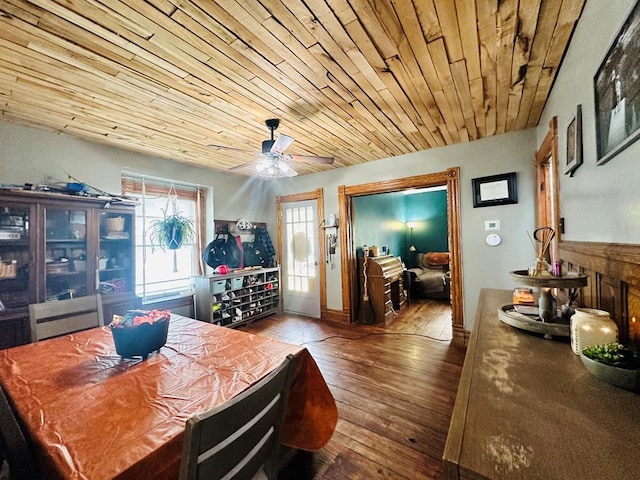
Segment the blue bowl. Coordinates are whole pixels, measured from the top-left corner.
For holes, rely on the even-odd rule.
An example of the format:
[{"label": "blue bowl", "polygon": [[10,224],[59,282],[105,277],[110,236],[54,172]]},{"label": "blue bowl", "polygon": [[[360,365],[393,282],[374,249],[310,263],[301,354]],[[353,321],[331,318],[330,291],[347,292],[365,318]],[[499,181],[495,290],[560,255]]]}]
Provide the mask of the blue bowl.
[{"label": "blue bowl", "polygon": [[166,344],[169,324],[169,318],[157,321],[153,324],[145,323],[135,326],[118,326],[110,328],[113,336],[116,352],[121,356],[125,358],[140,357],[146,359],[151,352],[157,351]]}]

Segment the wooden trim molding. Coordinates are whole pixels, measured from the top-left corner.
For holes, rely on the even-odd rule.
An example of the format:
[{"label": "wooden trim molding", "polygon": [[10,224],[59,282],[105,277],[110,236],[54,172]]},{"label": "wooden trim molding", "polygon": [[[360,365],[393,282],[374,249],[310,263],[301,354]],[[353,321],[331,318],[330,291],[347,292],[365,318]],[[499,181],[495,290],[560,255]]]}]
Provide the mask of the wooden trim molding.
[{"label": "wooden trim molding", "polygon": [[322,319],[333,322],[344,324],[349,323],[349,317],[348,313],[343,310],[323,309],[322,314]]},{"label": "wooden trim molding", "polygon": [[587,307],[601,309],[607,311],[618,326],[621,342],[640,350],[640,245],[608,243],[561,241],[559,245],[559,255],[563,262],[563,271],[573,271],[588,275],[588,285],[583,290],[580,304]]},{"label": "wooden trim molding", "polygon": [[[452,273],[451,290],[452,320],[454,331],[463,332],[463,301],[460,234],[460,202],[459,167],[454,167],[445,171],[410,177],[350,186],[338,186],[338,203],[339,207],[341,264],[343,269],[342,284],[342,300],[343,308],[348,315],[351,322],[355,322],[355,309],[351,307],[357,304],[357,267],[356,249],[353,244],[352,221],[352,197],[364,195],[393,192],[413,188],[422,188],[441,185],[447,185],[447,201],[450,259],[450,265]],[[456,344],[464,344],[459,342],[462,336],[458,334],[454,340]]]},{"label": "wooden trim molding", "polygon": [[558,132],[557,117],[553,116],[550,121],[547,133],[539,149],[535,152],[534,159],[536,170],[537,187],[536,210],[536,227],[549,226],[557,232],[550,246],[550,260],[557,259],[557,244],[560,237],[559,194],[558,149]]}]

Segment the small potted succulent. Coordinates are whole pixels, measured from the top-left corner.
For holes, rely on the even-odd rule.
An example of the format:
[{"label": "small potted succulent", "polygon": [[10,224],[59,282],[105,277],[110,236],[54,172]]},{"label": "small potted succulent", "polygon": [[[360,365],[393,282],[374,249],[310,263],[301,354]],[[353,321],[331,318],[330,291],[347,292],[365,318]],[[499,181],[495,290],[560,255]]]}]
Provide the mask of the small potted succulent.
[{"label": "small potted succulent", "polygon": [[640,355],[635,351],[619,343],[600,344],[586,347],[581,351],[581,360],[589,372],[601,380],[621,388],[628,390],[636,391],[640,390]]}]

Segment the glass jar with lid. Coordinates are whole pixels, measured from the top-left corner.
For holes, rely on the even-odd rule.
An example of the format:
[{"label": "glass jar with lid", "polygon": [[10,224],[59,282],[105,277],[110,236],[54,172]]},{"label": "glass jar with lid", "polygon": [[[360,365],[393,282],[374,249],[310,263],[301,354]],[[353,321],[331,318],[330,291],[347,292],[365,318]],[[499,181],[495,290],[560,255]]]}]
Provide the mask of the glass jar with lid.
[{"label": "glass jar with lid", "polygon": [[576,308],[574,314],[571,318],[571,346],[574,353],[579,355],[585,347],[600,344],[614,343],[618,341],[618,327],[610,317],[609,313],[602,310],[587,308]]}]

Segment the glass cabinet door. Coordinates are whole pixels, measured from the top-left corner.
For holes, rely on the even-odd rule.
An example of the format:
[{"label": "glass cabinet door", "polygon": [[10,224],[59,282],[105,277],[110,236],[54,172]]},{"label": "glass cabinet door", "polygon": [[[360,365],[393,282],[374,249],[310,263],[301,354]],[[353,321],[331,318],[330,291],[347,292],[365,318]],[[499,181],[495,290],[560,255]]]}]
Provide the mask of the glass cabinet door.
[{"label": "glass cabinet door", "polygon": [[29,222],[33,215],[30,206],[17,203],[0,203],[0,314],[8,314],[15,309],[26,308],[29,303],[29,282],[31,270],[30,259],[30,237]]},{"label": "glass cabinet door", "polygon": [[135,287],[134,278],[135,266],[134,257],[134,214],[129,212],[119,212],[111,210],[99,212],[99,226],[100,230],[99,241],[98,276],[97,274],[98,289],[102,295],[122,294],[133,292]]},{"label": "glass cabinet door", "polygon": [[87,261],[88,247],[87,243],[89,219],[89,209],[72,209],[48,207],[44,209],[45,231],[45,286],[44,291],[45,301],[61,300],[84,296],[93,293],[90,289],[90,280],[87,274]]}]

